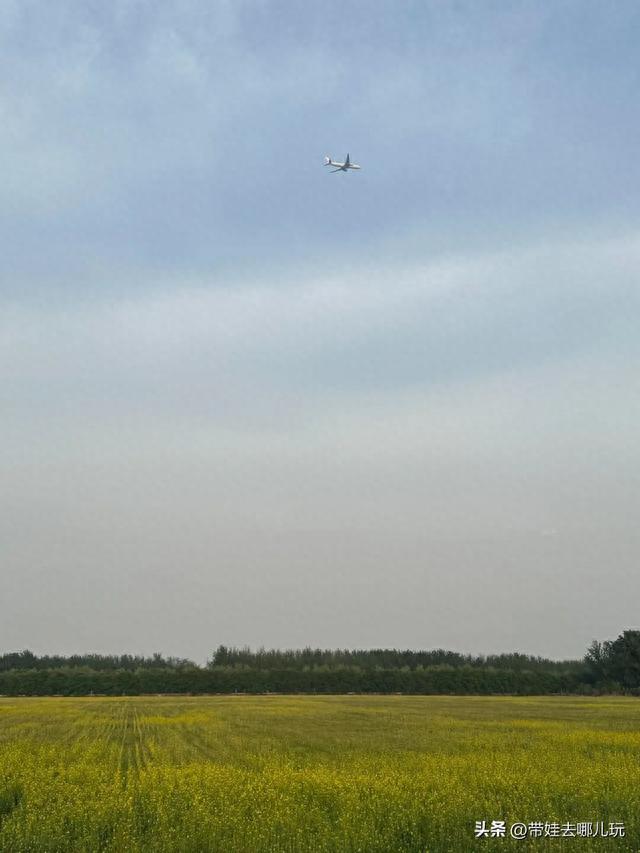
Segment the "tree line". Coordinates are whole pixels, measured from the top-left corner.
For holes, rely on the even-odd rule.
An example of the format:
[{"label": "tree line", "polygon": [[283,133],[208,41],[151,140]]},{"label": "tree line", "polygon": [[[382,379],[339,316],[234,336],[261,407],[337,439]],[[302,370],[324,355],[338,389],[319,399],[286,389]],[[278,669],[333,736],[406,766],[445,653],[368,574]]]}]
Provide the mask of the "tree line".
[{"label": "tree line", "polygon": [[119,655],[38,656],[28,651],[0,654],[0,695],[133,695],[163,693],[193,694],[220,693],[291,693],[328,694],[361,693],[446,694],[506,694],[535,695],[561,693],[629,692],[640,695],[640,631],[628,630],[612,641],[594,641],[581,660],[556,661],[518,653],[476,657],[440,649],[430,651],[374,650],[267,650],[219,646],[204,667],[189,660],[176,657]]},{"label": "tree line", "polygon": [[51,670],[65,668],[75,668],[82,667],[97,671],[114,670],[134,671],[140,669],[174,669],[196,667],[195,663],[186,659],[171,657],[163,657],[159,652],[149,657],[125,654],[121,655],[79,654],[69,656],[55,655],[37,656],[29,650],[0,654],[0,672],[12,670]]},{"label": "tree line", "polygon": [[209,666],[223,666],[248,667],[262,671],[287,669],[298,671],[321,666],[336,667],[356,667],[362,669],[406,669],[413,670],[438,666],[482,668],[519,671],[576,672],[582,668],[583,661],[554,661],[549,659],[517,653],[485,656],[472,656],[442,649],[427,651],[384,649],[360,650],[325,650],[308,648],[297,650],[260,649],[253,651],[248,647],[239,648],[220,645],[213,653]]}]

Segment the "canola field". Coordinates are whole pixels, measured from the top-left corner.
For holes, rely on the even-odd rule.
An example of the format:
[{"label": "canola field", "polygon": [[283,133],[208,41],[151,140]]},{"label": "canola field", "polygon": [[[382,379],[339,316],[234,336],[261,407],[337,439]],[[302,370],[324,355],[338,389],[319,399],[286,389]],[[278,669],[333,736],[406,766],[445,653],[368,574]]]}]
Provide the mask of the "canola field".
[{"label": "canola field", "polygon": [[[520,850],[551,851],[640,851],[640,700],[623,698],[574,698],[351,696],[336,697],[220,696],[213,697],[59,698],[0,698],[0,852],[67,851],[160,851],[240,853],[323,853],[343,851],[366,853]],[[523,840],[510,837],[511,827],[516,823],[528,832]]]}]

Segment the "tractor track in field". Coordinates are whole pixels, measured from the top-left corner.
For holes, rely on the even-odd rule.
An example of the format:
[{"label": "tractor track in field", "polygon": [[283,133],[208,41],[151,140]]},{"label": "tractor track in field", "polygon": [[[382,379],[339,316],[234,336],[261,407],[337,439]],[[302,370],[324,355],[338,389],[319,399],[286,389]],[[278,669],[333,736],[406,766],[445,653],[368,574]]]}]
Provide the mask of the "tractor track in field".
[{"label": "tractor track in field", "polygon": [[138,775],[140,771],[146,767],[148,756],[148,748],[146,747],[143,729],[140,723],[139,715],[134,702],[124,702],[121,724],[121,744],[119,760],[119,768],[123,786],[126,786],[130,778]]}]

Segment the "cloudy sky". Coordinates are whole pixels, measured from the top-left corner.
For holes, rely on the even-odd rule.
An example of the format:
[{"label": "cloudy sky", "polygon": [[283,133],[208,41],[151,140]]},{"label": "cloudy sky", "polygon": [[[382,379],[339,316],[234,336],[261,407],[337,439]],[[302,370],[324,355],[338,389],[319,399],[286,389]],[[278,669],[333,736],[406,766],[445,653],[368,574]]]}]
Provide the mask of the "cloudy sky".
[{"label": "cloudy sky", "polygon": [[[638,624],[640,468],[640,186],[639,151],[640,11],[636,2],[454,2],[218,0],[113,0],[2,0],[0,7],[0,572],[0,650],[169,653],[203,660],[218,643],[281,646],[449,648],[477,653],[518,650],[557,658],[581,655],[592,638],[608,639]],[[362,172],[327,174],[322,156],[342,159],[348,150]]]}]

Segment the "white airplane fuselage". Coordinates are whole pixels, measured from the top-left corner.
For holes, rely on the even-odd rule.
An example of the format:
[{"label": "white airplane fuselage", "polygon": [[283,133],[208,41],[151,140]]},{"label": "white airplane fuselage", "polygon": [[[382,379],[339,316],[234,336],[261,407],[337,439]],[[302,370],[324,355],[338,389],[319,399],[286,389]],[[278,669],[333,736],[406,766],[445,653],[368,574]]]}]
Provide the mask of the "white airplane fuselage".
[{"label": "white airplane fuselage", "polygon": [[350,162],[349,158],[344,162],[337,162],[332,160],[328,155],[325,159],[325,165],[333,167],[334,170],[338,171],[338,170],[346,172],[348,170],[358,170],[361,168],[360,165]]}]

